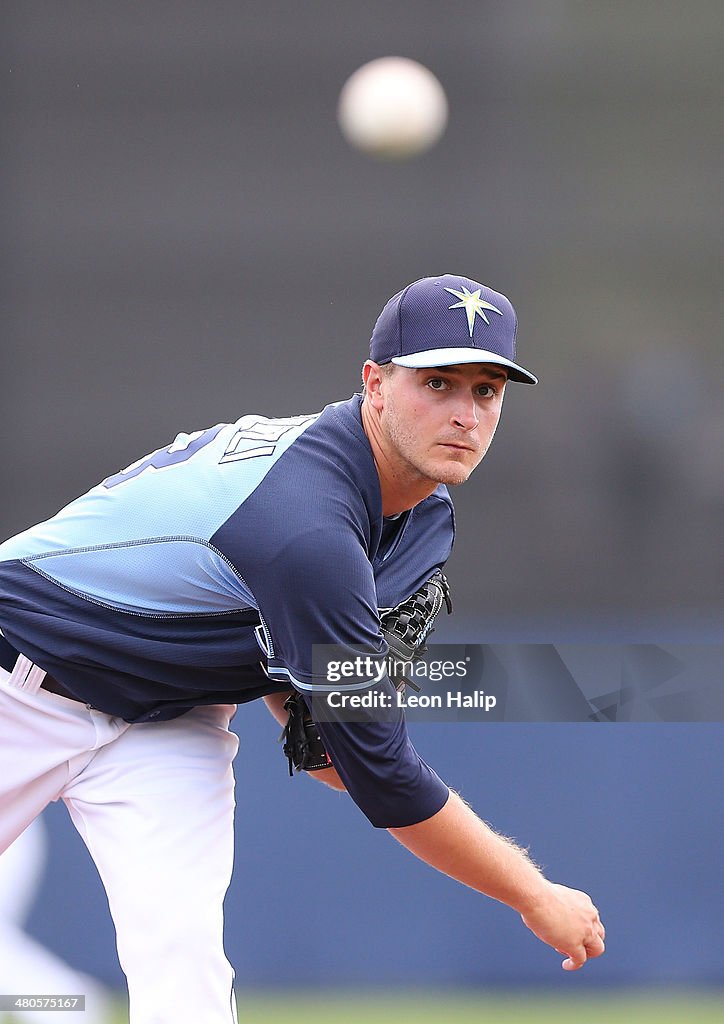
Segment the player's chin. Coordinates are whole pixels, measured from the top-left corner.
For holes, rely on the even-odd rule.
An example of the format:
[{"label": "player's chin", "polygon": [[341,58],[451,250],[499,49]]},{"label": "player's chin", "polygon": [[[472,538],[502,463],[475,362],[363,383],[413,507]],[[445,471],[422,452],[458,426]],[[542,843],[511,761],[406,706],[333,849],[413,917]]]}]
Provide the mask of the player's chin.
[{"label": "player's chin", "polygon": [[466,483],[470,476],[472,471],[466,471],[468,472],[455,474],[451,473],[439,479],[438,483],[448,486],[457,486]]},{"label": "player's chin", "polygon": [[468,480],[473,471],[477,462],[472,466],[468,463],[455,460],[453,461],[447,461],[443,464],[437,465],[434,472],[430,475],[437,483],[452,486],[463,484]]}]

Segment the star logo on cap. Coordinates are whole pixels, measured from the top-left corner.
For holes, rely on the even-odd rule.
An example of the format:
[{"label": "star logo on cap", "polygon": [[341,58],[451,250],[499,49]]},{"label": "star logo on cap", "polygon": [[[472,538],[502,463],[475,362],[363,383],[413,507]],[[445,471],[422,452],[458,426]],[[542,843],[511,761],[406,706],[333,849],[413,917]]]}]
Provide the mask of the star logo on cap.
[{"label": "star logo on cap", "polygon": [[486,324],[490,323],[486,315],[485,310],[494,312],[502,316],[502,312],[493,305],[481,299],[481,288],[472,293],[464,285],[461,292],[446,286],[445,290],[459,299],[460,301],[448,307],[450,309],[464,308],[467,316],[470,337],[472,338],[475,319],[476,314],[480,316]]}]

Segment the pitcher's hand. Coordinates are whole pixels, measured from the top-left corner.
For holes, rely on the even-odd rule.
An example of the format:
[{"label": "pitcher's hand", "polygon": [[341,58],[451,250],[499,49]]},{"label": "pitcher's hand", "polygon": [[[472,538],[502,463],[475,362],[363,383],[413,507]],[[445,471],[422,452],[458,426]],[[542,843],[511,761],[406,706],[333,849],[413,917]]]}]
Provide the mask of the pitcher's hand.
[{"label": "pitcher's hand", "polygon": [[521,914],[524,924],[540,939],[566,957],[562,964],[563,969],[573,971],[583,966],[588,959],[601,956],[604,951],[605,930],[596,908],[586,893],[555,883],[548,883],[548,888],[532,907]]}]

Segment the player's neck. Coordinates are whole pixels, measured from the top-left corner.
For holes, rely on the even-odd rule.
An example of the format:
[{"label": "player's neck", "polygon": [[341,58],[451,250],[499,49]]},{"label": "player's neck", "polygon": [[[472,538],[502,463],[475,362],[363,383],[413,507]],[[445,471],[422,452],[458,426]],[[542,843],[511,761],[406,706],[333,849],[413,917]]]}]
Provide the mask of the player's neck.
[{"label": "player's neck", "polygon": [[384,516],[396,515],[412,508],[433,493],[437,486],[437,482],[422,476],[405,465],[394,453],[384,436],[378,418],[363,401],[361,408],[362,424],[370,444],[379,479],[382,501],[382,511]]}]

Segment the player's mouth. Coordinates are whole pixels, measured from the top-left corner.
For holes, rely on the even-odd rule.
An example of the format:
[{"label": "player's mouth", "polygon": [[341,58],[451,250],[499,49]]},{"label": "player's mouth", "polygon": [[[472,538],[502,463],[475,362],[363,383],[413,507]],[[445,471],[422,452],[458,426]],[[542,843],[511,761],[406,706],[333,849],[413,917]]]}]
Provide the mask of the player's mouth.
[{"label": "player's mouth", "polygon": [[475,452],[478,450],[476,448],[468,445],[464,445],[456,442],[439,442],[440,446],[454,450],[463,451]]}]

